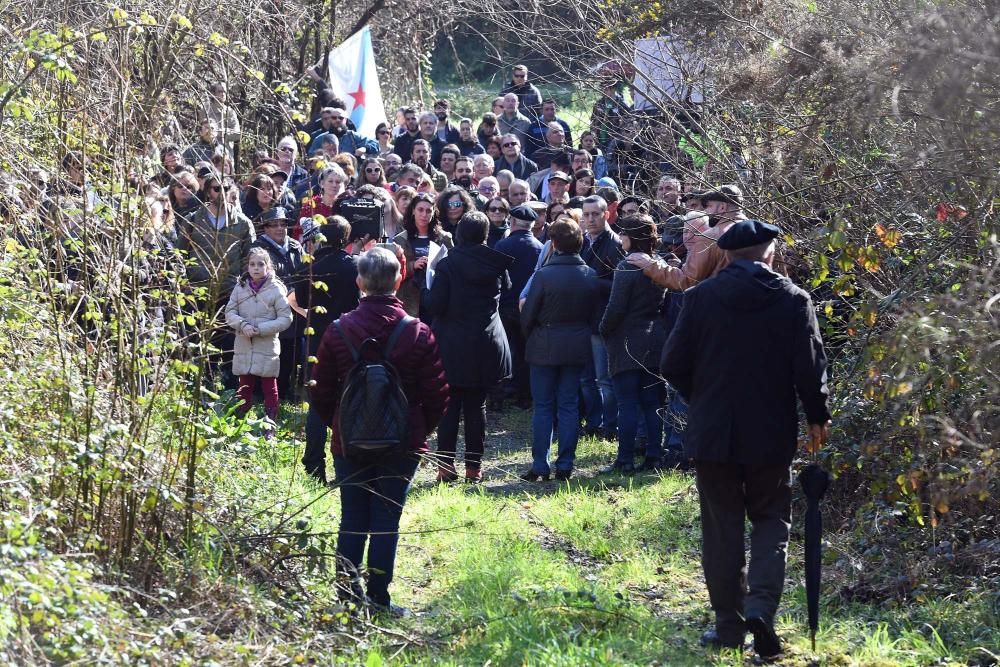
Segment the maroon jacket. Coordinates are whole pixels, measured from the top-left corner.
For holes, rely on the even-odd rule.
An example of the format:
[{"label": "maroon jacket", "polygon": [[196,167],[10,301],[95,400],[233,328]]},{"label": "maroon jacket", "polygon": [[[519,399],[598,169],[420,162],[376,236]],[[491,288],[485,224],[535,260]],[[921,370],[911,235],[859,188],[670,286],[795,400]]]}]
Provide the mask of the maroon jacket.
[{"label": "maroon jacket", "polygon": [[[417,452],[427,452],[426,438],[436,427],[445,411],[449,391],[437,343],[428,325],[418,322],[407,326],[397,341],[389,360],[400,374],[409,404],[410,449]],[[337,412],[345,377],[354,364],[350,351],[336,327],[330,325],[323,336],[317,355],[318,359],[313,376],[315,383],[311,390],[312,403],[322,419],[332,429],[331,448],[334,457],[343,454],[337,420]],[[366,338],[375,338],[384,344],[401,318],[406,315],[401,301],[394,296],[369,296],[361,299],[356,309],[339,317],[341,326],[357,349]]]}]

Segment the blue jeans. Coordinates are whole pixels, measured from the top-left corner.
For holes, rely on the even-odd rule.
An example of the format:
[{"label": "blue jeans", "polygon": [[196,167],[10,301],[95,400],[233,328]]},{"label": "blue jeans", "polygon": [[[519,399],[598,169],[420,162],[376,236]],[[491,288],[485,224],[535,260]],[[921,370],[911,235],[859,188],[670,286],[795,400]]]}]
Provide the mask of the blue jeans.
[{"label": "blue jeans", "polygon": [[604,340],[600,335],[592,334],[591,339],[592,352],[596,382],[600,393],[603,409],[603,416],[602,427],[608,430],[616,429],[618,411],[615,393],[610,375],[608,354]]},{"label": "blue jeans", "polygon": [[533,399],[532,434],[532,471],[545,476],[550,473],[549,452],[552,442],[554,418],[558,410],[558,446],[555,466],[558,471],[572,471],[579,432],[579,407],[577,395],[583,367],[574,365],[558,366],[531,365],[530,370],[531,391]]},{"label": "blue jeans", "polygon": [[388,588],[392,580],[398,539],[398,529],[402,511],[412,478],[420,461],[417,454],[388,457],[376,463],[361,463],[335,455],[334,463],[341,502],[341,516],[337,544],[337,564],[338,572],[348,575],[352,582],[350,596],[360,599],[361,563],[367,540],[368,544],[367,570],[368,576],[367,596],[376,604],[388,606],[390,602]]},{"label": "blue jeans", "polygon": [[672,396],[667,409],[665,434],[666,446],[667,450],[680,452],[683,451],[683,435],[687,421],[688,407],[685,401],[677,391],[673,391]]},{"label": "blue jeans", "polygon": [[658,460],[662,455],[663,424],[659,411],[665,401],[665,386],[662,380],[644,369],[635,369],[617,373],[612,379],[618,407],[618,446],[617,463],[634,463],[635,441],[641,414],[647,433],[646,460]]}]

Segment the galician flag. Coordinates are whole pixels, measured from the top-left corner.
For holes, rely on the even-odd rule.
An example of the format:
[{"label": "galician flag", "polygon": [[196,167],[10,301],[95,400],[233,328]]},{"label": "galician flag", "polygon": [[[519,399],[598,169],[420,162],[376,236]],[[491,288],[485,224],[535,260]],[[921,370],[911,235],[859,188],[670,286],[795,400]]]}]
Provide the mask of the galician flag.
[{"label": "galician flag", "polygon": [[375,138],[375,130],[378,124],[387,121],[376,70],[370,30],[367,26],[352,35],[329,53],[328,60],[329,81],[333,91],[347,103],[347,113],[356,126],[360,134],[370,138]]}]

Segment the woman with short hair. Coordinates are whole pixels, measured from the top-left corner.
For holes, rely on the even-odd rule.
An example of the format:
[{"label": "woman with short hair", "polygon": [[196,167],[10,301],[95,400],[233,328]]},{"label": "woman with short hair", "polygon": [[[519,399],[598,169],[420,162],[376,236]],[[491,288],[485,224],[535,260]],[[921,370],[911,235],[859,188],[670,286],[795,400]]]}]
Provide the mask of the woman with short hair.
[{"label": "woman with short hair", "polygon": [[[340,497],[340,520],[337,541],[337,572],[348,584],[340,588],[340,597],[360,606],[369,603],[379,612],[402,616],[406,611],[392,604],[388,586],[392,583],[402,510],[421,455],[427,451],[427,439],[442,418],[447,400],[448,387],[434,334],[426,324],[405,321],[387,358],[397,373],[408,405],[408,439],[400,450],[371,459],[346,456],[338,413],[345,382],[355,360],[350,348],[359,349],[365,340],[373,338],[384,347],[406,313],[395,293],[402,279],[398,257],[384,247],[373,247],[357,259],[358,285],[363,295],[356,309],[339,317],[339,325],[328,327],[320,345],[311,398],[320,419],[332,429],[331,449]],[[362,567],[367,546],[367,578]]]},{"label": "woman with short hair", "polygon": [[584,366],[592,354],[590,339],[592,322],[595,318],[594,304],[598,302],[600,288],[596,274],[579,255],[584,240],[580,226],[562,217],[550,226],[548,232],[553,254],[532,276],[521,313],[521,323],[526,339],[526,358],[530,368],[531,391],[533,400],[532,429],[532,467],[520,477],[527,481],[547,480],[550,474],[549,453],[552,444],[553,424],[558,422],[558,452],[555,464],[557,480],[567,480],[572,475],[579,432],[579,414],[578,393]]}]

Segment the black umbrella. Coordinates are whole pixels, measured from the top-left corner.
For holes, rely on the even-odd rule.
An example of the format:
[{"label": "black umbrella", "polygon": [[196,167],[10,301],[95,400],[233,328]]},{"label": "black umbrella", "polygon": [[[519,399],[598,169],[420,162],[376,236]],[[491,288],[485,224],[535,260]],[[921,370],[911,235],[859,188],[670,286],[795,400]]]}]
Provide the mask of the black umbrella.
[{"label": "black umbrella", "polygon": [[818,627],[821,574],[821,555],[822,519],[819,504],[830,483],[830,474],[816,463],[811,463],[799,474],[799,481],[807,500],[807,507],[805,517],[805,569],[808,617],[813,651],[816,651],[816,634]]}]

